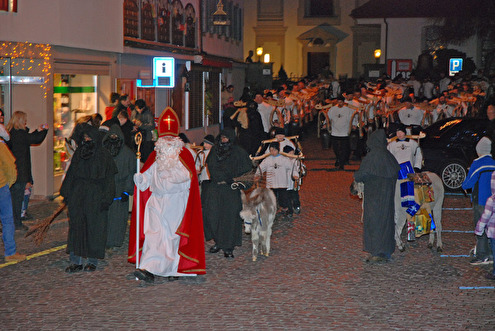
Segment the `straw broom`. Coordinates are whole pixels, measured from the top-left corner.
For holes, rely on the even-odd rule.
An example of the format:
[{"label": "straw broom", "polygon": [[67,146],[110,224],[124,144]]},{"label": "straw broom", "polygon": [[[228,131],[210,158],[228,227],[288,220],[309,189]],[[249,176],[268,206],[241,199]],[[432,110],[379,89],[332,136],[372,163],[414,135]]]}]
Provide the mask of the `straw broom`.
[{"label": "straw broom", "polygon": [[28,237],[34,234],[33,240],[38,246],[42,243],[45,237],[48,230],[55,219],[64,209],[66,206],[65,202],[56,209],[52,215],[44,219],[40,222],[32,227],[26,232],[25,237]]}]

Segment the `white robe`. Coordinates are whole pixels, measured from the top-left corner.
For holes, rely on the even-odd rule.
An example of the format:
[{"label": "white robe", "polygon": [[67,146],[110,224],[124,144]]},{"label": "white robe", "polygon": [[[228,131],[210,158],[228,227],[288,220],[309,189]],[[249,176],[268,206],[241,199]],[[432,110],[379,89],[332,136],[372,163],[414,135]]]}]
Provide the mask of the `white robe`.
[{"label": "white robe", "polygon": [[195,274],[184,274],[178,272],[179,256],[178,252],[180,237],[176,232],[183,218],[187,204],[191,182],[189,171],[179,162],[171,168],[158,173],[158,164],[155,162],[147,171],[143,173],[143,180],[141,184],[135,183],[142,192],[149,187],[152,193],[146,205],[144,217],[144,232],[145,236],[139,268],[144,269],[156,275],[163,276],[195,276]]}]

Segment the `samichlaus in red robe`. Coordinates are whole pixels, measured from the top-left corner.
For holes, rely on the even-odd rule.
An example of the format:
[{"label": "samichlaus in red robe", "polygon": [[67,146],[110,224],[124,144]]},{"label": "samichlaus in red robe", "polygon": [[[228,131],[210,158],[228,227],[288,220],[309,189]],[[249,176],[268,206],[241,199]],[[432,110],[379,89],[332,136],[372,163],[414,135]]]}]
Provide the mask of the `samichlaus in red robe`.
[{"label": "samichlaus in red robe", "polygon": [[[167,169],[160,169],[156,151],[152,153],[141,171],[142,181],[135,187],[134,204],[131,220],[128,262],[136,263],[136,216],[139,211],[139,245],[140,263],[138,267],[154,275],[167,276],[192,276],[205,273],[205,255],[202,212],[198,181],[195,168],[194,158],[186,148],[182,147],[178,160]],[[175,113],[171,108],[167,108],[160,117],[159,124],[159,137],[176,137],[178,133],[178,119]],[[146,187],[146,190],[140,192],[140,203],[138,212],[136,197],[137,187]],[[166,197],[156,192],[173,190]],[[164,203],[170,204],[164,208]]]}]

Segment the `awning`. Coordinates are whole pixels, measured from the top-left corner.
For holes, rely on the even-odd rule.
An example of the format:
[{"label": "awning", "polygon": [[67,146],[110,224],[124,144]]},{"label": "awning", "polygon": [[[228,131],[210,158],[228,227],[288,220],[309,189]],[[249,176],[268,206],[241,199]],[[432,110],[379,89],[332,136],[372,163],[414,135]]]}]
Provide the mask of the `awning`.
[{"label": "awning", "polygon": [[202,64],[204,66],[208,66],[226,68],[232,68],[232,62],[223,60],[213,59],[203,57]]}]

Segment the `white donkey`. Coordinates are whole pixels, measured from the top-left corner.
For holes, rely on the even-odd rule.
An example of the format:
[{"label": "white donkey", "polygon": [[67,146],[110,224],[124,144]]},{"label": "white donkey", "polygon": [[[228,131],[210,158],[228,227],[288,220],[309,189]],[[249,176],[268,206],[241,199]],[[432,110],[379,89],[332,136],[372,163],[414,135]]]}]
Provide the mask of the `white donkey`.
[{"label": "white donkey", "polygon": [[253,262],[257,260],[258,252],[265,256],[269,256],[270,248],[270,238],[271,236],[273,223],[276,215],[277,207],[276,197],[271,189],[263,187],[258,187],[249,192],[241,191],[241,195],[243,208],[239,214],[244,221],[246,233],[251,233],[251,238],[253,246],[252,255]]},{"label": "white donkey", "polygon": [[[437,251],[441,253],[443,246],[441,237],[442,225],[441,221],[442,219],[442,209],[444,198],[444,193],[445,193],[443,184],[439,176],[432,172],[426,172],[431,182],[434,197],[434,201],[429,203],[425,203],[421,206],[426,209],[433,217],[436,227],[435,231],[430,231],[428,247],[433,248],[435,237],[435,232],[437,235]],[[404,243],[401,239],[401,234],[407,220],[412,218],[406,211],[407,208],[401,207],[400,186],[399,182],[397,181],[395,195],[395,239],[397,247],[400,251],[404,251],[405,247]],[[364,191],[364,184],[354,182],[351,186],[351,194],[363,197]]]},{"label": "white donkey", "polygon": [[[442,219],[442,210],[445,190],[442,181],[438,175],[432,172],[426,172],[429,178],[432,183],[431,186],[434,196],[434,201],[429,203],[425,203],[421,206],[426,209],[431,216],[432,214],[436,227],[435,231],[431,231],[429,235],[429,240],[428,247],[432,248],[434,244],[435,232],[437,235],[437,251],[441,253],[443,246],[441,237],[442,225],[441,221]],[[408,220],[412,218],[406,211],[406,208],[401,207],[400,185],[397,181],[395,197],[395,219],[396,227],[395,236],[396,244],[400,251],[404,251],[405,249],[404,243],[401,239],[401,234],[407,219]]]}]

